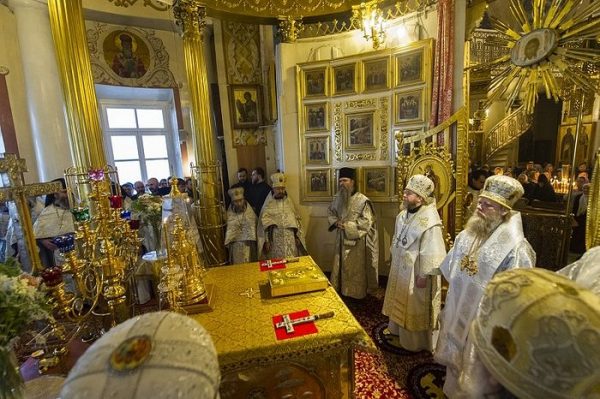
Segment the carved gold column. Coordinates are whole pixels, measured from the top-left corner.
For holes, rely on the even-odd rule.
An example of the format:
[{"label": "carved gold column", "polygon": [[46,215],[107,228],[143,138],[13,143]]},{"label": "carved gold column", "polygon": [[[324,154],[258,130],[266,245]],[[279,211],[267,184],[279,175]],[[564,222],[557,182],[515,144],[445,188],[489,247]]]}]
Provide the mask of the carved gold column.
[{"label": "carved gold column", "polygon": [[103,139],[98,112],[98,108],[92,74],[81,0],[48,0],[49,15],[65,100],[71,150],[73,158],[77,167],[88,168],[102,168],[106,163],[103,146]]},{"label": "carved gold column", "polygon": [[203,46],[203,31],[205,24],[206,8],[197,0],[179,0],[174,3],[174,14],[177,25],[182,29],[185,65],[192,107],[192,125],[194,149],[197,163],[200,169],[204,169],[203,177],[200,182],[202,194],[199,206],[199,228],[208,265],[224,264],[227,260],[224,244],[224,219],[219,191],[219,181],[216,171],[217,161],[213,130],[210,117],[210,102],[206,72],[207,72]]}]

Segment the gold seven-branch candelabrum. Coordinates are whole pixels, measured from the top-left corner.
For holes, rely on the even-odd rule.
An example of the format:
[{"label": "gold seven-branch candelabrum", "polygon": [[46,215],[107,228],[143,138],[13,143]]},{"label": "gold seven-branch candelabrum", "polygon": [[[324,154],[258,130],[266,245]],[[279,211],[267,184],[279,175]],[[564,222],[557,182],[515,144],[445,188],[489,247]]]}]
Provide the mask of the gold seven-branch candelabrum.
[{"label": "gold seven-branch candelabrum", "polygon": [[101,169],[84,172],[75,168],[68,169],[65,175],[72,211],[76,224],[76,233],[58,238],[55,242],[65,257],[65,263],[61,269],[63,274],[71,275],[75,286],[74,292],[67,291],[59,270],[54,279],[48,278],[46,284],[52,296],[58,314],[75,321],[82,321],[92,314],[100,317],[109,316],[111,325],[115,325],[131,317],[132,313],[128,304],[135,302],[135,290],[133,274],[138,259],[140,240],[128,217],[129,213],[122,209],[122,199],[116,170],[108,165]]}]

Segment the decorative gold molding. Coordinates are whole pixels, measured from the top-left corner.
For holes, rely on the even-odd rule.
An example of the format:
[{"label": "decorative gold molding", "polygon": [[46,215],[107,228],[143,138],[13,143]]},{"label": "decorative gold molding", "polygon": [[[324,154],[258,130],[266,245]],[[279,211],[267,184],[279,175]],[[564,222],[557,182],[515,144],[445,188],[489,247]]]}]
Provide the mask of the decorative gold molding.
[{"label": "decorative gold molding", "polygon": [[379,145],[380,149],[380,160],[389,160],[389,121],[388,119],[389,113],[385,111],[388,109],[388,104],[389,102],[388,97],[380,97],[378,102],[378,106],[380,119],[380,141]]},{"label": "decorative gold molding", "polygon": [[596,246],[600,245],[600,150],[596,152],[595,163],[593,170],[590,193],[588,203],[586,229],[586,249],[588,250]]},{"label": "decorative gold molding", "polygon": [[337,162],[342,162],[342,138],[343,122],[342,103],[334,103],[333,115],[334,137],[334,145],[335,157],[334,157]]},{"label": "decorative gold molding", "polygon": [[[372,161],[389,159],[389,114],[388,109],[389,101],[389,97],[380,97],[376,98],[369,98],[358,100],[353,100],[333,103],[333,123],[335,154],[334,159],[338,162],[351,162],[368,160]],[[349,151],[344,148],[344,135],[348,133],[344,131],[344,121],[347,114],[362,111],[373,111],[375,114],[374,122],[378,121],[377,125],[373,131],[373,139],[377,146],[373,151],[367,151],[359,152]],[[374,137],[377,130],[379,132],[378,137]],[[379,157],[377,152],[379,149]]]},{"label": "decorative gold molding", "polygon": [[[462,107],[446,121],[431,130],[417,134],[408,138],[404,138],[398,133],[395,137],[399,151],[397,155],[397,176],[396,181],[398,194],[404,189],[406,176],[413,161],[410,157],[422,154],[437,156],[441,162],[448,162],[449,143],[456,141],[456,152],[453,156],[452,166],[454,182],[454,193],[450,193],[443,207],[442,216],[445,224],[449,229],[449,233],[457,234],[462,230],[463,220],[463,199],[466,191],[468,168],[468,122],[467,107]],[[444,134],[444,146],[436,146],[437,139],[440,134]],[[406,144],[410,147],[408,155],[403,151]],[[449,207],[454,200],[454,210],[450,214]],[[452,140],[449,136],[454,136]]]},{"label": "decorative gold molding", "polygon": [[298,38],[301,33],[304,29],[302,18],[295,18],[289,15],[286,17],[280,17],[280,23],[279,21],[278,31],[281,36],[284,43],[294,43]]},{"label": "decorative gold molding", "polygon": [[202,40],[205,27],[206,27],[206,8],[198,0],[176,0],[173,6],[173,12],[176,25],[180,28],[184,37],[197,36]]},{"label": "decorative gold molding", "polygon": [[[418,163],[420,163],[424,160],[436,160],[442,163],[446,169],[450,171],[451,177],[454,180],[455,173],[454,162],[452,159],[452,154],[443,146],[437,146],[432,142],[426,143],[422,141],[420,146],[413,148],[410,155],[401,157],[398,162],[397,167],[398,176],[397,180],[398,188],[398,192],[401,192],[408,180],[412,175]],[[448,199],[442,203],[438,203],[438,208],[444,206]],[[448,186],[451,186],[452,182],[448,182]]]},{"label": "decorative gold molding", "polygon": [[[342,19],[334,19],[330,21],[323,21],[310,24],[304,24],[304,30],[300,33],[299,38],[306,38],[333,35],[354,30],[361,28],[361,20],[353,15],[350,20]],[[393,20],[414,12],[423,13],[435,7],[438,0],[416,0],[412,1],[404,0],[399,0],[391,6],[386,8],[382,6],[384,21]],[[304,17],[308,16],[304,13]]]},{"label": "decorative gold molding", "polygon": [[345,159],[345,161],[351,162],[358,161],[373,161],[377,160],[377,158],[376,154],[370,153],[359,153],[357,154],[346,154]]},{"label": "decorative gold molding", "polygon": [[[158,0],[143,0],[143,6],[152,8],[158,11],[168,11],[171,7],[170,5],[162,1]],[[134,6],[139,0],[107,0],[112,3],[117,7],[128,8],[126,7]]]},{"label": "decorative gold molding", "polygon": [[289,15],[295,17],[301,16],[305,17],[332,14],[351,10],[351,2],[347,0],[325,0],[303,1],[271,0],[206,0],[202,2],[206,7],[217,12],[224,12],[238,15],[243,14],[247,17],[277,18],[282,15]]},{"label": "decorative gold molding", "polygon": [[466,193],[468,180],[468,108],[464,105],[452,118],[456,117],[456,138],[457,148],[455,158],[456,169],[455,178],[456,185],[455,190],[456,205],[455,206],[454,229],[454,235],[458,234],[462,230],[464,218],[463,220],[464,209],[463,204]]}]

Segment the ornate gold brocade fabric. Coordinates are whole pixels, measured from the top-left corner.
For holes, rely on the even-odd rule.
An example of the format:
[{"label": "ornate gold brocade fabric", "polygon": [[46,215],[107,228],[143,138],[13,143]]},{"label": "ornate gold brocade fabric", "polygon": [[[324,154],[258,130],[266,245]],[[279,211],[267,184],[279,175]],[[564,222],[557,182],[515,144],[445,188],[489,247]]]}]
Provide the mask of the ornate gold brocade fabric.
[{"label": "ornate gold brocade fabric", "polygon": [[[321,352],[344,351],[357,347],[373,351],[375,346],[367,334],[353,316],[332,287],[322,291],[275,298],[271,298],[268,283],[268,272],[260,272],[257,262],[214,268],[209,270],[205,278],[205,284],[214,284],[215,288],[214,311],[190,316],[197,321],[210,333],[217,350],[220,366],[222,371],[238,368],[247,365],[292,359]],[[271,316],[303,310],[308,309],[311,315],[335,311],[335,317],[315,322],[319,333],[277,342]],[[308,256],[300,257],[299,267],[313,264],[312,258]]]}]

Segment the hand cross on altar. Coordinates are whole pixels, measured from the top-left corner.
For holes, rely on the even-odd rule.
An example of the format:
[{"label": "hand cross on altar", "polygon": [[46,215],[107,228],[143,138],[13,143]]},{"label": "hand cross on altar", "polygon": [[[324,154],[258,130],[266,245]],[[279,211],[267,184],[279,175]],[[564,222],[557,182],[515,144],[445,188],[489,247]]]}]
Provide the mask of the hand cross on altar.
[{"label": "hand cross on altar", "polygon": [[281,317],[283,317],[283,321],[276,323],[274,327],[279,328],[285,327],[287,333],[290,334],[294,332],[294,326],[300,324],[312,322],[320,319],[331,318],[334,316],[334,312],[330,310],[330,312],[308,316],[296,319],[291,320],[290,314],[285,314]]},{"label": "hand cross on altar", "polygon": [[249,288],[239,294],[241,296],[245,296],[250,299],[251,298],[253,298],[256,293],[257,295],[257,290],[256,292],[253,288]]},{"label": "hand cross on altar", "polygon": [[265,267],[269,269],[274,267],[278,265],[289,263],[298,262],[300,258],[296,257],[295,258],[279,259],[270,259],[266,260],[266,262]]}]

